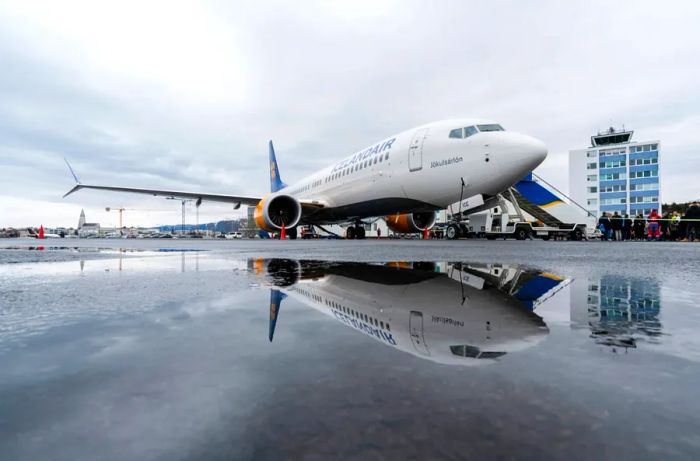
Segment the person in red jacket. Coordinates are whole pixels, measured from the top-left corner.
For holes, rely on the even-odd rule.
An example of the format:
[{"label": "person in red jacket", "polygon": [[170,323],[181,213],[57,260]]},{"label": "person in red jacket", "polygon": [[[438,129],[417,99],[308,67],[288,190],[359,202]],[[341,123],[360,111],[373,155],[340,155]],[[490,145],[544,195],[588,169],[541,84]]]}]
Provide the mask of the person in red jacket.
[{"label": "person in red jacket", "polygon": [[653,238],[660,241],[661,235],[660,228],[658,220],[659,220],[659,216],[656,210],[653,208],[648,216],[648,233],[647,238],[650,242]]}]

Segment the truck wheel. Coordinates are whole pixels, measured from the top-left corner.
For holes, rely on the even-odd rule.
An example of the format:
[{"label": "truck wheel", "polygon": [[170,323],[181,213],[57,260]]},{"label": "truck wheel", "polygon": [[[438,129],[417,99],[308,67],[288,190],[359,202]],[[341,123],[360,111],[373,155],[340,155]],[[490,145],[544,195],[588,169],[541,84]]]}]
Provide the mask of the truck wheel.
[{"label": "truck wheel", "polygon": [[540,238],[544,241],[547,241],[551,239],[551,238],[550,234],[548,234],[543,236]]},{"label": "truck wheel", "polygon": [[583,239],[583,234],[581,230],[577,228],[571,233],[571,239],[575,241],[579,241]]},{"label": "truck wheel", "polygon": [[497,237],[497,235],[490,234],[486,234],[486,239],[489,240],[495,240]]},{"label": "truck wheel", "polygon": [[451,224],[447,227],[446,232],[446,237],[451,240],[457,239],[460,235],[460,231],[459,227],[455,224]]},{"label": "truck wheel", "polygon": [[348,227],[346,231],[346,239],[355,239],[355,228],[351,226],[352,227]]},{"label": "truck wheel", "polygon": [[516,229],[515,234],[515,239],[518,240],[524,240],[528,237],[528,233],[526,229],[522,227],[520,227]]},{"label": "truck wheel", "polygon": [[362,226],[357,226],[356,229],[356,238],[359,239],[364,239],[365,237],[365,228]]},{"label": "truck wheel", "polygon": [[287,235],[290,240],[298,239],[297,238],[297,228],[292,228],[287,231]]}]

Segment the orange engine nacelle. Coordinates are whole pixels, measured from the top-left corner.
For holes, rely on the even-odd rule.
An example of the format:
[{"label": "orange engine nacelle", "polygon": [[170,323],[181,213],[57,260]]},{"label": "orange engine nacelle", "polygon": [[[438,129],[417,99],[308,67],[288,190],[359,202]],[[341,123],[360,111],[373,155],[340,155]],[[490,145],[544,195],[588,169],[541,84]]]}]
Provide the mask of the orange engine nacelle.
[{"label": "orange engine nacelle", "polygon": [[294,198],[288,195],[275,195],[275,196],[263,198],[256,206],[254,213],[254,218],[258,227],[269,232],[276,232],[281,230],[283,223],[286,229],[290,229],[294,227],[298,224],[301,217],[302,211],[300,203]]},{"label": "orange engine nacelle", "polygon": [[435,212],[415,212],[417,213],[398,214],[385,217],[385,220],[389,229],[396,233],[416,233],[423,232],[424,230],[432,228],[436,220],[436,216]]}]

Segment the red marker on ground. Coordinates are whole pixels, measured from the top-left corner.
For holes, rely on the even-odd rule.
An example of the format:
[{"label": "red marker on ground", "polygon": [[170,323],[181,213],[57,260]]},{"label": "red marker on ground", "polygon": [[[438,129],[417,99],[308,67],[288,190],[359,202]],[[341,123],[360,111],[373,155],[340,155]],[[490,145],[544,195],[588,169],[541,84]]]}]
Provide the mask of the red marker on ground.
[{"label": "red marker on ground", "polygon": [[45,237],[45,232],[43,226],[44,225],[41,225],[38,232],[38,238],[40,239],[44,239]]},{"label": "red marker on ground", "polygon": [[286,228],[284,223],[282,223],[282,226],[280,235],[280,239],[282,240],[286,239]]},{"label": "red marker on ground", "polygon": [[426,227],[426,229],[424,229],[423,234],[423,239],[425,240],[429,239],[429,231]]}]

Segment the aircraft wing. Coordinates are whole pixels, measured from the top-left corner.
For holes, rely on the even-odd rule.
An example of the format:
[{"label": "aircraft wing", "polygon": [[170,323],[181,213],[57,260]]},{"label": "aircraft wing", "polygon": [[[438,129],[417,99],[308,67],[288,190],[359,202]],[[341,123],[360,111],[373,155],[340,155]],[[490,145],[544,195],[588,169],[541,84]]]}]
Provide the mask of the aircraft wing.
[{"label": "aircraft wing", "polygon": [[230,195],[192,192],[154,189],[149,189],[111,186],[93,185],[78,183],[62,197],[65,197],[82,189],[91,189],[133,193],[156,196],[160,196],[171,197],[179,199],[192,199],[199,200],[241,204],[248,205],[257,205],[262,197],[250,197]]}]

